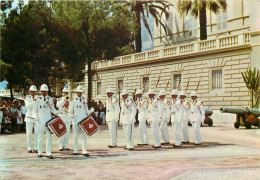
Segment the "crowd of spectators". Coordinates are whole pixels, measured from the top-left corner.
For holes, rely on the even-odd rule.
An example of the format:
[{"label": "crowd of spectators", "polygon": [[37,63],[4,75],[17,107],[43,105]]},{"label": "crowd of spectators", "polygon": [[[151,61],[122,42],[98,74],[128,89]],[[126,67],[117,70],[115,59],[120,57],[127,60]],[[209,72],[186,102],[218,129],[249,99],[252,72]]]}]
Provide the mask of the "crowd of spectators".
[{"label": "crowd of spectators", "polygon": [[15,99],[13,100],[10,98],[3,100],[0,96],[0,129],[1,134],[4,133],[10,133],[21,132],[25,132],[25,124],[24,119],[26,111],[26,107],[24,101],[21,99]]},{"label": "crowd of spectators", "polygon": [[[26,124],[24,121],[25,116],[26,112],[26,108],[25,103],[23,99],[13,99],[9,98],[4,100],[0,97],[0,132],[1,134],[5,133],[7,134],[12,133],[25,132],[26,130]],[[106,110],[104,104],[100,101],[91,100],[89,107],[89,110],[91,115],[98,124],[105,124],[105,114]]]}]

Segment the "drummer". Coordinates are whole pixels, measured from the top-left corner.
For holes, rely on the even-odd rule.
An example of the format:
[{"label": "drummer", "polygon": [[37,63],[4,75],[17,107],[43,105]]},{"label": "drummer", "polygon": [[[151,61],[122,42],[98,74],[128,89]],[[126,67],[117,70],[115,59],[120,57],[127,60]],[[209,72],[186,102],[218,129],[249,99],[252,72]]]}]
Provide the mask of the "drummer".
[{"label": "drummer", "polygon": [[85,133],[81,131],[79,125],[78,127],[78,123],[87,117],[89,113],[88,112],[87,99],[81,96],[83,95],[84,90],[82,86],[78,86],[75,91],[77,95],[70,103],[68,112],[69,112],[72,118],[73,129],[74,147],[74,151],[73,155],[78,155],[78,134],[81,134],[82,136],[82,154],[85,156],[89,156],[89,152],[87,150],[87,138]]},{"label": "drummer", "polygon": [[56,114],[57,114],[57,112],[53,104],[53,99],[49,96],[47,95],[48,91],[49,90],[47,85],[45,84],[43,84],[40,89],[41,93],[41,96],[35,99],[35,104],[33,112],[33,117],[37,120],[38,134],[38,157],[44,157],[42,156],[43,146],[43,135],[45,131],[46,133],[46,157],[50,159],[51,159],[55,158],[51,155],[51,144],[52,146],[51,134],[49,130],[47,129],[46,124],[52,117],[51,118],[51,113]]},{"label": "drummer", "polygon": [[69,114],[68,115],[68,111],[70,100],[68,94],[69,94],[69,90],[68,88],[64,88],[62,91],[62,96],[57,102],[57,107],[59,108],[61,120],[62,119],[66,125],[67,133],[62,136],[59,139],[59,151],[70,150],[70,148],[68,146],[69,136],[70,132],[71,118]]}]

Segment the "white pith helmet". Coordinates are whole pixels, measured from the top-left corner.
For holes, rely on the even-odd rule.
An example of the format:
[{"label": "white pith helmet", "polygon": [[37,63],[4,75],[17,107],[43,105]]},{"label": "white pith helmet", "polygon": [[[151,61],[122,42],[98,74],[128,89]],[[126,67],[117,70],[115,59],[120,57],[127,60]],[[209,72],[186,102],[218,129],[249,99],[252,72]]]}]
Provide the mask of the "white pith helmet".
[{"label": "white pith helmet", "polygon": [[40,90],[41,91],[49,91],[48,86],[46,84],[42,84]]},{"label": "white pith helmet", "polygon": [[37,91],[37,89],[35,85],[31,85],[29,89],[29,91]]}]

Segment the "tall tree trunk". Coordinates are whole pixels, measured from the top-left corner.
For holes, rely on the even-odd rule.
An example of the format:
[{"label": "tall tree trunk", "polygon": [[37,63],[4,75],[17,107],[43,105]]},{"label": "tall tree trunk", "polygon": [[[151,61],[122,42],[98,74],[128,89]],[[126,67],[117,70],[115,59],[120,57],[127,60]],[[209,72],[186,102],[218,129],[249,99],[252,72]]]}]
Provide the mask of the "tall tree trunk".
[{"label": "tall tree trunk", "polygon": [[141,17],[140,11],[135,11],[136,16],[137,20],[136,21],[138,26],[136,31],[135,38],[136,52],[141,52],[142,46],[141,31],[141,19],[140,15]]},{"label": "tall tree trunk", "polygon": [[86,37],[87,45],[86,49],[87,51],[87,59],[88,63],[87,61],[88,67],[88,104],[89,106],[91,101],[92,95],[91,97],[92,93],[92,71],[91,67],[92,61],[92,57],[91,48],[92,48],[90,39],[89,34],[89,30],[88,32],[89,28],[88,19],[86,19],[84,28],[84,32]]},{"label": "tall tree trunk", "polygon": [[200,28],[200,40],[206,40],[207,38],[207,23],[206,8],[206,1],[204,0],[202,2],[202,6],[199,12]]},{"label": "tall tree trunk", "polygon": [[91,94],[92,88],[92,73],[91,66],[92,62],[91,57],[88,56],[88,99],[89,99],[88,103],[90,104],[92,96],[91,98],[91,96],[92,92]]},{"label": "tall tree trunk", "polygon": [[9,81],[9,86],[11,97],[12,100],[14,98],[13,91],[12,83],[10,82]]}]

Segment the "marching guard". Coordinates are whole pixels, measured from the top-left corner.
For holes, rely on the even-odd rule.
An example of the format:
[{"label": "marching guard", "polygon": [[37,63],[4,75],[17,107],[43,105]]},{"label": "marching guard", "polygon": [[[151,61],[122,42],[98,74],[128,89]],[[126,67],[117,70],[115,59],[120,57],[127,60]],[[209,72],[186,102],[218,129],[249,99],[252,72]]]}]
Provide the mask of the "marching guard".
[{"label": "marching guard", "polygon": [[190,120],[194,129],[195,135],[195,145],[200,145],[202,142],[200,132],[200,126],[201,122],[203,122],[205,118],[205,109],[202,102],[197,100],[197,94],[196,92],[192,92],[191,95],[192,100],[191,107],[191,111]]},{"label": "marching guard", "polygon": [[43,135],[45,131],[46,133],[46,155],[49,159],[53,159],[54,158],[51,154],[51,147],[52,145],[51,134],[47,127],[46,128],[46,123],[52,118],[51,113],[56,114],[57,114],[57,112],[53,104],[53,99],[49,96],[47,95],[48,91],[49,90],[47,85],[45,84],[43,84],[40,89],[42,95],[35,100],[34,113],[33,113],[36,120],[37,118],[38,134],[38,157],[44,157],[42,156],[43,144]]},{"label": "marching guard", "polygon": [[118,147],[117,146],[117,125],[118,125],[120,109],[118,101],[115,97],[113,97],[114,92],[113,92],[112,88],[108,88],[106,92],[107,92],[107,96],[108,98],[106,102],[106,121],[108,125],[109,130],[111,138],[111,144],[107,146],[110,148]]},{"label": "marching guard", "polygon": [[66,126],[67,131],[66,134],[65,134],[59,138],[59,151],[68,150],[70,150],[69,146],[68,148],[69,135],[70,133],[71,117],[68,112],[69,105],[70,101],[69,96],[68,97],[69,92],[68,88],[64,88],[62,91],[62,96],[57,102],[57,106],[59,109],[59,115],[64,122]]},{"label": "marching guard", "polygon": [[148,119],[149,123],[150,123],[154,138],[155,142],[154,148],[161,148],[160,138],[159,133],[159,116],[158,101],[156,97],[155,98],[155,93],[154,89],[150,89],[148,92],[149,99],[148,108]]},{"label": "marching guard", "polygon": [[73,121],[73,130],[74,148],[74,155],[78,155],[78,134],[81,134],[82,136],[82,154],[85,156],[89,156],[89,154],[87,150],[87,138],[85,133],[81,131],[81,130],[78,124],[81,120],[85,119],[88,115],[88,111],[87,100],[86,98],[82,97],[84,90],[82,86],[78,86],[75,91],[77,95],[76,98],[75,98],[70,102],[68,111],[72,117]]},{"label": "marching guard", "polygon": [[124,89],[122,92],[123,102],[122,100],[121,106],[120,123],[123,127],[123,129],[125,136],[127,144],[126,148],[124,148],[129,150],[134,150],[134,149],[133,130],[134,126],[136,110],[135,104],[133,100],[132,100],[128,97],[129,95],[128,91]]},{"label": "marching guard", "polygon": [[177,101],[176,106],[179,110],[178,111],[178,118],[180,118],[182,132],[183,134],[183,139],[185,139],[181,142],[184,143],[189,143],[189,139],[188,126],[189,110],[189,104],[186,100],[185,97],[186,99],[186,93],[183,91],[181,91],[179,95],[180,97],[179,101]]},{"label": "marching guard", "polygon": [[148,145],[149,141],[147,130],[146,124],[148,111],[148,104],[146,100],[142,97],[142,90],[140,89],[139,88],[136,92],[137,99],[136,106],[137,104],[138,116],[138,120],[139,124],[138,128],[140,139],[140,143],[136,145]]},{"label": "marching guard", "polygon": [[166,95],[164,90],[160,90],[158,96],[160,97],[158,101],[159,113],[160,119],[159,124],[160,122],[160,127],[162,139],[162,145],[166,144],[170,144],[170,141],[168,129],[167,123],[168,124],[170,119],[169,114],[169,107],[167,99],[165,97]]},{"label": "marching guard", "polygon": [[179,116],[177,116],[179,110],[177,106],[176,108],[176,104],[179,99],[177,98],[178,94],[178,91],[176,90],[172,90],[171,94],[170,94],[172,98],[171,103],[171,121],[172,125],[175,135],[175,145],[173,145],[177,147],[181,145],[181,139],[180,135],[181,131],[181,122]]},{"label": "marching guard", "polygon": [[[37,89],[35,85],[31,85],[29,89],[30,96],[26,96],[26,97],[24,101],[26,106],[27,110],[25,117],[26,126],[27,144],[28,153],[38,153],[38,129],[36,123],[36,119],[33,118],[33,108],[35,104],[35,103],[34,99],[38,97],[36,95]],[[34,129],[34,145],[32,149],[32,133]]]}]

